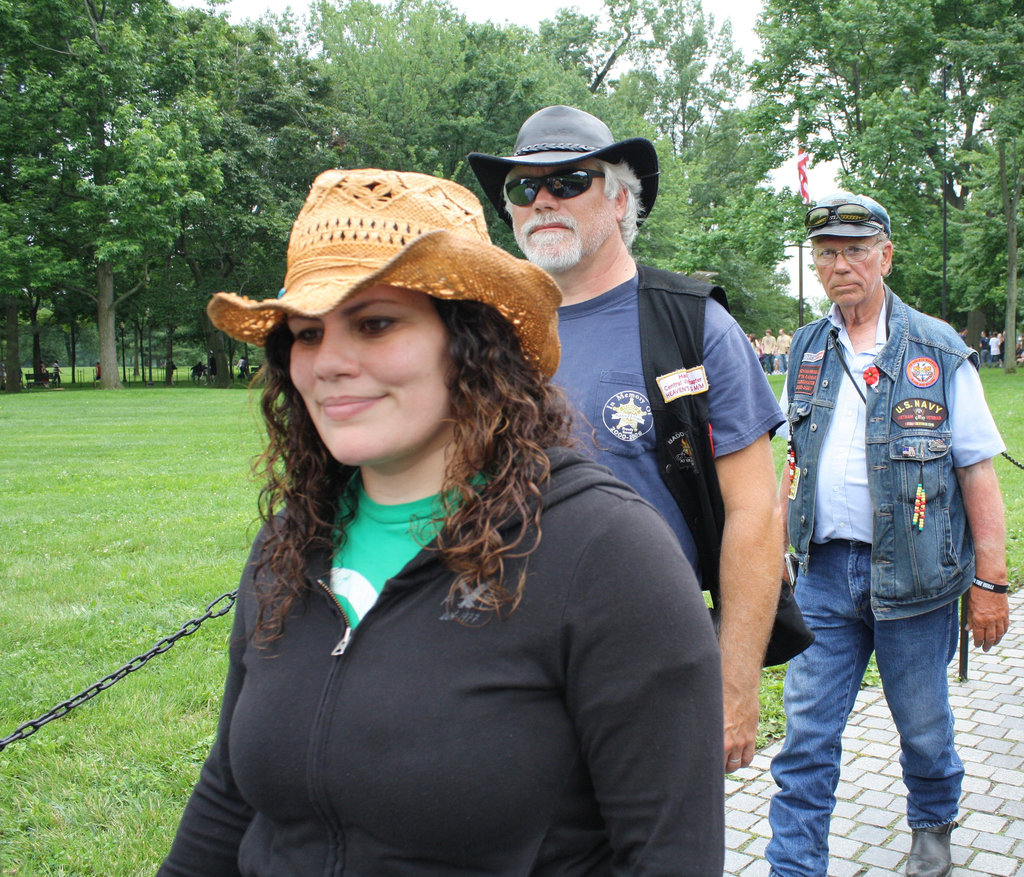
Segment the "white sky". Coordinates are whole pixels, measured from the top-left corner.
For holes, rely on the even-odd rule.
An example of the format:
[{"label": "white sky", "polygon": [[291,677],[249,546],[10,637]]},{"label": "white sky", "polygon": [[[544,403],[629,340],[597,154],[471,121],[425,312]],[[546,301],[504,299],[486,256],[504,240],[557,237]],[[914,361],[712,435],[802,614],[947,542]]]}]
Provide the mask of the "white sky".
[{"label": "white sky", "polygon": [[[516,0],[512,3],[496,3],[492,0],[451,0],[472,21],[492,20],[498,23],[513,23],[534,28],[543,19],[552,18],[559,8],[574,7],[585,14],[599,14],[603,8],[602,0],[572,0],[555,5],[551,0]],[[705,2],[705,7],[714,6],[715,23],[720,25],[726,18],[732,22],[734,42],[748,60],[752,59],[760,48],[754,26],[763,6],[763,0],[724,0],[720,3]],[[309,0],[228,0],[224,5],[232,23],[259,18],[266,12],[281,13],[290,8],[300,18],[304,17],[309,7]],[[810,167],[808,174],[811,198],[815,199],[837,188],[833,185],[834,167]],[[798,190],[795,155],[773,174],[775,188]],[[809,264],[809,252],[804,248],[804,296],[809,299],[823,297],[823,293]],[[791,276],[791,295],[797,296],[798,283],[796,274],[797,248],[791,247],[785,268]],[[206,7],[206,0],[170,0],[178,7],[193,6]],[[615,132],[628,137],[628,133]]]}]

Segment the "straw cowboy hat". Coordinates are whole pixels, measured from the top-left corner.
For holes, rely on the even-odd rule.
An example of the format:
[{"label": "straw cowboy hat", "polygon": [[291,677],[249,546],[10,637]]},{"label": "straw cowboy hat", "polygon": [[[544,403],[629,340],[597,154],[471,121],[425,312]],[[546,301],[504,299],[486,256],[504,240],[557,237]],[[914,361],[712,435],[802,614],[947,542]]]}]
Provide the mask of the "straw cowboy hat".
[{"label": "straw cowboy hat", "polygon": [[490,242],[480,202],[470,191],[451,181],[422,174],[373,169],[333,170],[318,175],[292,228],[287,255],[287,271],[283,287],[276,298],[256,301],[231,292],[216,292],[206,309],[214,325],[234,338],[262,346],[270,332],[290,315],[321,317],[358,292],[379,283],[423,292],[438,299],[481,301],[496,308],[514,327],[527,360],[545,377],[554,374],[561,356],[557,332],[557,310],[562,300],[559,288],[546,272],[524,260],[519,260]]},{"label": "straw cowboy hat", "polygon": [[659,172],[658,159],[654,145],[647,139],[639,137],[616,141],[607,125],[595,116],[573,107],[557,105],[541,109],[528,118],[520,128],[511,156],[501,157],[478,153],[469,153],[468,160],[485,194],[497,210],[500,217],[510,226],[512,221],[505,206],[503,189],[506,177],[513,167],[528,165],[557,166],[576,163],[586,159],[602,159],[613,164],[625,162],[640,179],[641,187],[638,226],[649,214],[657,197]]}]

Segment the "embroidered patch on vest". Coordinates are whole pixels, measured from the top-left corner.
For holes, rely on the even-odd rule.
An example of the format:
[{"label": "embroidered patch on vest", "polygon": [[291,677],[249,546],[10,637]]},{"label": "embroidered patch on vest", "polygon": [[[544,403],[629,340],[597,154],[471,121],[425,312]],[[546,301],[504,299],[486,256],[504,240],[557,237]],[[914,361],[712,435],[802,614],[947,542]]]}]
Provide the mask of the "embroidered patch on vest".
[{"label": "embroidered patch on vest", "polygon": [[666,444],[669,455],[680,471],[697,472],[697,467],[691,443],[685,431],[679,431],[668,438]]},{"label": "embroidered patch on vest", "polygon": [[823,358],[824,354],[824,350],[814,352],[805,352],[802,358],[802,362],[820,362]]},{"label": "embroidered patch on vest", "polygon": [[801,363],[797,375],[794,394],[809,395],[813,394],[821,368],[820,364],[811,364]]},{"label": "embroidered patch on vest", "polygon": [[939,403],[919,398],[909,398],[897,402],[892,410],[892,418],[901,427],[905,429],[936,429],[947,419],[948,411],[946,407]]},{"label": "embroidered patch on vest", "polygon": [[707,392],[709,387],[704,366],[700,365],[689,369],[681,369],[655,378],[657,382],[665,402],[670,402],[683,396]]},{"label": "embroidered patch on vest", "polygon": [[635,391],[624,391],[616,394],[605,402],[602,413],[603,424],[619,440],[629,442],[635,441],[651,430],[653,426],[653,418],[649,401],[643,394]]},{"label": "embroidered patch on vest", "polygon": [[927,357],[917,357],[908,362],[906,368],[907,379],[914,385],[921,388],[926,388],[935,384],[939,377],[939,367],[936,361]]}]

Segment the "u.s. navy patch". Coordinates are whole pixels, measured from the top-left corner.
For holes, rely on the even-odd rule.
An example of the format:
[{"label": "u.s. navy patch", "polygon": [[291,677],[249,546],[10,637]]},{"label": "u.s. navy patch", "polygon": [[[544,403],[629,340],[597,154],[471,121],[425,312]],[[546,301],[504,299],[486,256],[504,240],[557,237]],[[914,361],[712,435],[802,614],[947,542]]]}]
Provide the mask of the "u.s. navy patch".
[{"label": "u.s. navy patch", "polygon": [[906,368],[907,379],[915,386],[922,388],[926,388],[935,384],[939,377],[939,367],[936,361],[927,357],[916,357],[908,362]]},{"label": "u.s. navy patch", "polygon": [[682,369],[663,375],[657,376],[656,380],[666,403],[686,395],[692,395],[708,391],[709,386],[704,366],[700,365],[689,369]]},{"label": "u.s. navy patch", "polygon": [[946,407],[939,403],[919,398],[908,398],[897,402],[892,409],[892,418],[901,427],[905,429],[936,429],[947,419],[948,411]]},{"label": "u.s. navy patch", "polygon": [[649,401],[642,393],[635,391],[622,391],[609,398],[603,406],[602,417],[605,427],[619,440],[629,442],[635,441],[651,430],[653,426],[653,418]]}]

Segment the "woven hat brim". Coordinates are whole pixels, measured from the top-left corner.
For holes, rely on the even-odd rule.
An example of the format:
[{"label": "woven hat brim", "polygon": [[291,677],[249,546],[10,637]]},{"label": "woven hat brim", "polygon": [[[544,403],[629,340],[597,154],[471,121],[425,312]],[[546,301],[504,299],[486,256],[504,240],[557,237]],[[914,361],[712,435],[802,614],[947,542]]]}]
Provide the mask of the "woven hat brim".
[{"label": "woven hat brim", "polygon": [[304,273],[281,298],[255,300],[230,292],[216,292],[206,308],[213,325],[240,341],[263,346],[269,333],[290,315],[321,317],[362,290],[378,284],[388,285],[420,291],[439,299],[479,301],[494,307],[513,324],[525,356],[547,378],[557,370],[560,354],[557,327],[557,313],[562,294],[553,279],[541,269],[491,244],[469,240],[442,229],[418,237],[377,270],[352,276],[352,260],[323,258],[316,271]]},{"label": "woven hat brim", "polygon": [[653,144],[644,138],[630,138],[596,150],[584,152],[548,151],[501,157],[480,153],[470,153],[468,159],[485,195],[507,225],[512,226],[512,218],[506,210],[503,190],[506,176],[512,167],[525,165],[554,166],[573,164],[588,159],[601,159],[613,164],[623,161],[628,164],[640,179],[642,210],[638,218],[638,225],[650,214],[658,194],[659,170],[657,153]]}]

